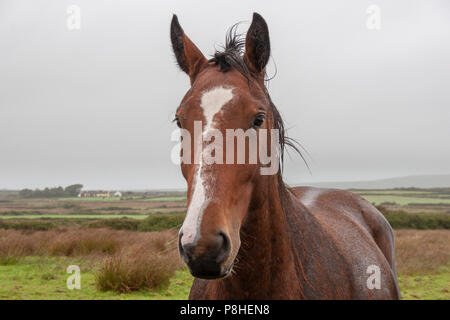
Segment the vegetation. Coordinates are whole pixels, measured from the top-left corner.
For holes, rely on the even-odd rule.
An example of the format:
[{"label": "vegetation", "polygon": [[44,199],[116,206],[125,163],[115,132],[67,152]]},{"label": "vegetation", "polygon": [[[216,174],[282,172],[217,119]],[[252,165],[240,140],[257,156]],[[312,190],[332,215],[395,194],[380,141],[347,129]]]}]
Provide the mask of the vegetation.
[{"label": "vegetation", "polygon": [[[193,278],[185,268],[176,271],[171,278],[168,286],[150,290],[146,289],[124,293],[109,290],[105,291],[99,290],[97,286],[97,271],[99,267],[83,258],[63,257],[31,256],[20,259],[19,263],[8,265],[0,265],[0,299],[34,299],[79,300],[139,300],[172,299],[176,300],[187,299]],[[68,290],[66,283],[67,278],[71,275],[65,272],[69,265],[78,265],[81,269],[81,289]]]},{"label": "vegetation", "polygon": [[58,228],[64,226],[78,226],[84,228],[107,228],[115,230],[123,230],[147,232],[154,231],[160,231],[175,228],[179,228],[182,224],[184,220],[184,214],[156,214],[148,216],[127,216],[116,218],[113,216],[58,216],[37,216],[32,219],[27,219],[22,217],[19,219],[0,219],[0,229],[31,230],[48,230]]},{"label": "vegetation", "polygon": [[19,192],[19,197],[24,198],[46,198],[69,197],[77,197],[83,187],[83,184],[75,184],[65,187],[66,188],[61,187],[49,188],[48,187],[43,190],[38,189],[34,190],[28,189],[24,189]]},{"label": "vegetation", "polygon": [[151,290],[164,288],[168,286],[171,278],[177,269],[182,269],[181,260],[177,256],[177,251],[167,247],[166,243],[160,240],[161,242],[155,242],[156,246],[150,250],[144,250],[138,246],[132,250],[128,249],[118,254],[105,258],[100,268],[96,273],[96,280],[97,288],[102,291],[112,290],[123,293],[145,289]]},{"label": "vegetation", "polygon": [[36,221],[14,221],[0,220],[0,229],[5,229],[26,230],[49,230],[55,228],[56,226],[54,223],[45,221],[38,220]]},{"label": "vegetation", "polygon": [[111,290],[121,292],[127,292],[145,289],[159,289],[169,284],[169,280],[173,275],[175,271],[183,267],[176,249],[177,232],[168,230],[160,232],[143,233],[98,229],[93,232],[86,229],[71,228],[64,230],[37,231],[30,233],[25,233],[15,230],[0,230],[0,265],[16,265],[25,257],[31,256],[64,257],[84,257],[97,265],[98,269],[95,273],[96,285],[101,290]]},{"label": "vegetation", "polygon": [[142,223],[141,222],[135,219],[126,218],[122,218],[118,219],[101,219],[90,222],[90,221],[83,225],[89,228],[109,228],[115,230],[127,230],[134,231],[138,230],[138,226]]},{"label": "vegetation", "polygon": [[399,230],[395,232],[396,246],[397,271],[399,275],[399,282],[403,299],[450,299],[450,252],[447,247],[450,242],[450,230]]},{"label": "vegetation", "polygon": [[185,214],[173,214],[171,215],[151,215],[142,221],[138,226],[138,231],[157,231],[174,228],[180,228],[184,220]]},{"label": "vegetation", "polygon": [[[10,298],[19,299],[186,299],[193,280],[181,263],[176,247],[176,231],[147,232],[116,231],[107,229],[85,230],[69,228],[65,230],[38,231],[27,233],[15,230],[0,230],[0,299]],[[450,231],[446,230],[395,230],[397,266],[403,299],[450,299],[450,254],[447,249],[450,238]],[[80,290],[69,290],[66,285],[68,265],[80,265],[82,278]]]},{"label": "vegetation", "polygon": [[351,190],[360,195],[370,202],[377,205],[384,204],[398,205],[407,207],[411,205],[420,205],[422,204],[447,206],[447,210],[450,205],[450,193],[449,189],[443,188],[424,189],[410,188],[403,189],[379,190]]},{"label": "vegetation", "polygon": [[[123,193],[122,199],[115,198],[105,199],[100,198],[82,199],[71,196],[52,198],[21,198],[17,192],[0,193],[0,299],[186,299],[193,279],[181,262],[177,250],[177,229],[183,224],[186,199],[184,193],[157,192],[153,193]],[[397,265],[402,296],[406,299],[450,299],[450,259],[447,247],[450,242],[450,203],[446,203],[450,198],[450,189],[397,189],[393,190],[355,190],[362,196],[373,201],[395,229]],[[82,290],[68,290],[66,284],[67,277],[66,268],[72,264],[80,265],[82,274]]]},{"label": "vegetation", "polygon": [[391,211],[382,206],[376,207],[381,211],[394,229],[450,229],[450,215],[443,213],[421,213],[423,214],[410,213],[403,211]]},{"label": "vegetation", "polygon": [[407,300],[450,300],[450,289],[449,285],[450,281],[450,269],[444,269],[440,272],[435,274],[399,275],[399,284],[401,289],[402,299]]}]

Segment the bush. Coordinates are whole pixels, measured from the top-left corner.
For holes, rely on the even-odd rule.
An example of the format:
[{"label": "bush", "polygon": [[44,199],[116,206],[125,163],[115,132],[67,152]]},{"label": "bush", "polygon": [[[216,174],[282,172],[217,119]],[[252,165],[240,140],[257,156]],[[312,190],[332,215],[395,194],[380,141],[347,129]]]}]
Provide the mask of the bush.
[{"label": "bush", "polygon": [[140,221],[135,219],[123,218],[119,218],[117,219],[101,219],[96,221],[90,222],[89,222],[85,225],[89,228],[108,228],[116,230],[127,230],[134,231],[138,230],[138,226],[140,223]]},{"label": "bush", "polygon": [[33,210],[34,211],[17,211],[13,210],[11,211],[7,211],[1,212],[0,216],[12,216],[29,215],[40,215],[44,214],[42,212]]},{"label": "bush", "polygon": [[384,215],[390,224],[394,229],[450,229],[450,215],[443,213],[410,213],[403,211],[390,211],[380,205],[378,208]]},{"label": "bush", "polygon": [[182,264],[174,245],[175,243],[170,235],[164,232],[160,234],[154,234],[150,241],[145,243],[136,243],[114,255],[105,258],[100,268],[96,274],[96,284],[98,289],[104,291],[110,290],[123,293],[145,289],[159,289],[168,285],[171,277],[177,269],[181,268]]},{"label": "bush", "polygon": [[114,255],[125,250],[131,249],[136,245],[140,245],[147,252],[161,252],[168,249],[169,244],[174,252],[177,253],[177,232],[173,230],[167,230],[159,232],[141,232],[119,231],[107,229],[99,229],[91,230],[74,227],[68,227],[66,228],[58,228],[47,231],[40,231],[26,232],[19,230],[4,230],[0,229],[0,257],[17,257],[47,255],[52,256],[64,256],[77,257],[81,256],[102,257],[110,255]]},{"label": "bush", "polygon": [[143,289],[155,289],[167,286],[175,270],[170,269],[167,265],[168,261],[162,256],[144,258],[144,256],[137,258],[120,256],[106,257],[101,268],[96,274],[97,289],[104,291],[110,290],[118,292],[126,292],[135,291]]},{"label": "bush", "polygon": [[139,223],[138,228],[139,231],[158,231],[175,228],[180,228],[184,220],[185,214],[155,214],[149,216]]},{"label": "bush", "polygon": [[448,248],[450,241],[450,232],[447,230],[395,230],[395,250],[397,266],[397,270],[399,274],[412,274],[438,272],[441,268],[450,267],[450,254]]},{"label": "bush", "polygon": [[76,204],[72,203],[65,203],[61,206],[65,209],[80,209],[80,206]]},{"label": "bush", "polygon": [[50,230],[56,227],[55,223],[50,222],[40,221],[8,221],[0,220],[0,228],[3,229],[25,230],[43,231]]},{"label": "bush", "polygon": [[54,242],[49,245],[48,252],[50,255],[57,256],[84,256],[95,253],[98,254],[111,254],[115,252],[119,245],[118,240],[110,238],[106,235],[102,234],[99,236],[95,235],[87,236],[81,238],[73,236],[64,238],[62,236],[60,241]]},{"label": "bush", "polygon": [[145,232],[154,231],[160,231],[174,228],[178,228],[183,224],[185,214],[153,214],[142,220],[123,217],[124,218],[92,219],[57,218],[23,219],[16,219],[12,220],[6,219],[0,219],[0,229],[28,230],[31,231],[45,231],[60,227],[80,225],[84,228],[106,228],[116,230],[141,231]]}]

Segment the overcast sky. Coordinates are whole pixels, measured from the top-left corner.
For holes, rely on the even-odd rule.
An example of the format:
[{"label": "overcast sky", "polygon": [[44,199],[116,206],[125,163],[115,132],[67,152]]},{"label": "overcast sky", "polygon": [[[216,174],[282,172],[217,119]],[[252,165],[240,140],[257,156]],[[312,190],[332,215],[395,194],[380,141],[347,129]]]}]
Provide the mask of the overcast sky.
[{"label": "overcast sky", "polygon": [[[450,173],[450,2],[445,0],[321,1],[225,1],[49,0],[0,0],[0,188],[31,188],[82,183],[88,188],[139,189],[184,188],[185,182],[178,167],[170,161],[170,152],[175,143],[170,140],[174,112],[189,86],[189,79],[175,65],[169,38],[169,26],[172,13],[176,13],[185,31],[206,56],[213,54],[215,46],[223,43],[226,30],[235,22],[244,21],[242,32],[248,27],[253,11],[259,12],[269,24],[273,60],[269,63],[268,72],[273,75],[275,62],[278,73],[268,86],[273,100],[286,120],[290,136],[298,138],[311,155],[311,175],[299,158],[288,159],[284,178],[290,183],[338,180],[363,180],[415,174]],[[81,30],[68,30],[66,10],[69,5],[77,5],[81,10]],[[370,5],[377,5],[381,10],[380,30],[369,29],[366,24],[369,14],[365,12]]]}]

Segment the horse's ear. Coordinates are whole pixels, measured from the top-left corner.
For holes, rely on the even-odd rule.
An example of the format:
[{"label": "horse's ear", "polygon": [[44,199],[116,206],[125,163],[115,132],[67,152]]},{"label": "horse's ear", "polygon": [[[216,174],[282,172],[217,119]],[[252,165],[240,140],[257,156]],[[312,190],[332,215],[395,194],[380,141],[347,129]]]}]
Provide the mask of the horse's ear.
[{"label": "horse's ear", "polygon": [[250,70],[258,74],[264,73],[264,71],[270,56],[270,44],[268,27],[265,21],[262,16],[255,12],[253,16],[252,22],[247,33],[246,38],[244,58],[245,61]]},{"label": "horse's ear", "polygon": [[176,15],[174,14],[172,19],[171,26],[170,36],[171,36],[172,47],[179,66],[183,71],[189,75],[192,84],[201,68],[206,62],[206,59],[198,48],[194,44],[185,34],[179,23]]}]

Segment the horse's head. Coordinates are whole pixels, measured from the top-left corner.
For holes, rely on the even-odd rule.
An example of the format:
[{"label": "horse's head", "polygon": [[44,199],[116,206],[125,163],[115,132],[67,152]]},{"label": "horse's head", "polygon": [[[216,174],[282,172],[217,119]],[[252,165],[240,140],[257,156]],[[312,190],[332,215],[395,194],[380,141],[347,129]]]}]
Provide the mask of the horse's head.
[{"label": "horse's head", "polygon": [[[190,76],[191,87],[184,97],[176,112],[176,122],[182,130],[183,143],[188,142],[188,147],[183,144],[181,168],[188,185],[187,215],[179,233],[179,248],[181,255],[194,276],[208,279],[225,277],[229,274],[240,247],[240,230],[246,217],[255,187],[263,175],[261,170],[268,167],[268,162],[261,159],[261,150],[273,150],[273,133],[268,129],[277,128],[277,115],[264,86],[265,68],[270,55],[270,47],[268,29],[263,17],[255,13],[244,43],[231,31],[227,38],[227,43],[223,52],[216,52],[213,58],[208,60],[186,35],[174,15],[171,26],[171,39],[174,52],[180,68]],[[275,171],[267,174],[275,174],[278,170],[278,157],[269,167],[275,166]],[[267,153],[273,159],[273,151]],[[261,133],[267,133],[266,140]]]}]

